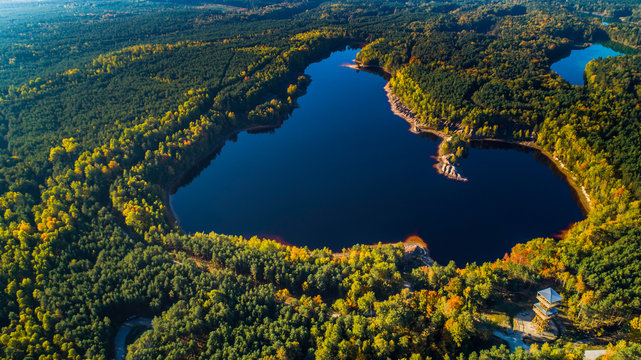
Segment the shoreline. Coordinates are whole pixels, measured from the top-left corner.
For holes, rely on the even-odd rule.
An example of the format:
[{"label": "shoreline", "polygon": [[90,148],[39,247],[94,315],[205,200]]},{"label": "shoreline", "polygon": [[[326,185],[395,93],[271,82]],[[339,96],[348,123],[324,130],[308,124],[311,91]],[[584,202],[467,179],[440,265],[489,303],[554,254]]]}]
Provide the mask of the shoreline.
[{"label": "shoreline", "polygon": [[[279,128],[283,123],[285,119],[281,119],[271,124],[250,125],[239,129],[229,131],[216,137],[207,151],[196,161],[195,165],[177,174],[174,179],[165,185],[162,192],[162,199],[166,206],[166,215],[171,226],[180,227],[179,219],[174,211],[170,201],[170,196],[185,183],[185,179],[201,165],[206,161],[211,161],[213,156],[224,146],[227,141],[243,132],[270,130]],[[467,181],[450,161],[448,155],[442,154],[442,147],[445,141],[449,140],[451,136],[441,131],[421,126],[417,115],[394,94],[388,81],[384,87],[392,112],[403,119],[412,127],[408,130],[416,134],[426,133],[436,136],[442,140],[438,147],[438,155],[433,157],[437,162],[434,167],[438,173],[452,180],[459,181]],[[592,208],[591,200],[584,187],[579,185],[567,167],[556,157],[532,141],[520,141],[492,138],[472,138],[469,143],[499,143],[528,149],[542,155],[564,179],[570,186],[577,198],[581,210],[587,215]],[[374,72],[373,69],[391,77],[391,73],[382,67],[365,66],[354,60],[354,64],[341,65],[356,70]],[[426,258],[433,262],[425,244],[420,245],[413,244],[413,249],[419,248],[424,250],[427,254]],[[398,244],[398,242],[391,243],[362,244],[366,246],[377,246]],[[345,256],[343,251],[331,251],[334,257]],[[296,246],[285,242],[271,239],[287,246]],[[402,241],[408,254],[406,241]]]},{"label": "shoreline", "polygon": [[352,248],[356,246],[363,246],[371,248],[386,246],[395,246],[402,243],[404,252],[403,259],[405,261],[409,261],[413,256],[417,258],[426,266],[431,266],[437,262],[430,256],[428,245],[419,237],[415,235],[413,235],[402,241],[396,242],[381,242],[374,244],[356,244],[352,247],[346,248],[341,251],[331,251],[332,257],[338,259],[347,258]]},{"label": "shoreline", "polygon": [[[591,200],[584,186],[578,184],[576,178],[565,165],[562,161],[538,145],[531,141],[520,141],[492,138],[471,138],[470,143],[474,142],[481,143],[485,142],[490,143],[500,143],[514,146],[518,146],[535,151],[547,159],[564,178],[578,198],[581,209],[587,215],[592,208]],[[393,113],[402,118],[411,125],[410,131],[416,134],[424,133],[428,133],[436,136],[443,140],[447,140],[451,137],[441,131],[420,126],[419,121],[415,113],[404,104],[397,96],[393,94],[389,82],[384,87]],[[468,181],[464,178],[460,179],[460,175],[442,152],[443,141],[438,148],[439,153],[437,159],[438,163],[434,166],[439,173],[451,179],[461,181]],[[441,169],[448,170],[445,175]],[[358,67],[354,65],[355,68],[362,69]],[[451,168],[446,167],[451,164]]]},{"label": "shoreline", "polygon": [[438,137],[442,140],[438,147],[437,155],[433,157],[437,162],[433,166],[436,170],[438,174],[442,175],[449,179],[464,182],[469,180],[462,176],[454,164],[450,160],[448,154],[443,153],[443,147],[444,141],[449,141],[451,136],[441,131],[423,127],[419,127],[417,116],[413,110],[408,107],[392,92],[389,81],[392,76],[391,72],[383,67],[379,66],[364,65],[354,58],[353,64],[345,64],[341,66],[360,71],[367,71],[379,75],[382,71],[384,79],[389,80],[384,87],[388,100],[390,104],[392,113],[402,118],[411,125],[410,132],[417,134],[424,133],[429,133]]},{"label": "shoreline", "polygon": [[[170,225],[180,227],[179,221],[178,217],[174,211],[170,201],[171,194],[176,192],[178,188],[184,184],[186,179],[191,172],[206,161],[211,161],[211,157],[215,155],[225,144],[229,140],[241,133],[254,131],[273,130],[279,128],[286,119],[286,118],[271,124],[265,124],[248,126],[217,136],[207,151],[197,160],[195,165],[175,175],[174,180],[165,185],[162,192],[162,199],[166,205],[166,215],[169,219]],[[421,239],[409,238],[399,242],[381,242],[373,244],[354,244],[354,246],[360,245],[369,247],[388,246],[393,246],[402,243],[404,248],[404,258],[414,255],[427,266],[431,266],[436,262],[431,258],[427,244]],[[259,238],[274,241],[284,246],[295,247],[301,247],[289,243],[281,239],[276,239],[257,235]],[[331,255],[335,258],[345,257],[347,252],[351,250],[353,246],[339,251],[331,251]],[[437,131],[433,131],[433,133],[442,133]],[[381,70],[388,74],[385,70],[381,68]],[[344,65],[350,68],[351,65]]]},{"label": "shoreline", "polygon": [[393,94],[389,82],[384,87],[388,100],[390,104],[392,113],[400,117],[410,124],[411,127],[409,131],[416,134],[425,133],[429,133],[438,137],[442,140],[438,147],[438,152],[435,158],[437,162],[433,167],[436,169],[437,173],[442,175],[451,180],[466,182],[468,179],[462,176],[454,164],[450,160],[448,154],[443,154],[443,148],[444,142],[450,140],[451,136],[441,131],[419,126],[419,122],[415,113],[400,100],[397,96]]}]

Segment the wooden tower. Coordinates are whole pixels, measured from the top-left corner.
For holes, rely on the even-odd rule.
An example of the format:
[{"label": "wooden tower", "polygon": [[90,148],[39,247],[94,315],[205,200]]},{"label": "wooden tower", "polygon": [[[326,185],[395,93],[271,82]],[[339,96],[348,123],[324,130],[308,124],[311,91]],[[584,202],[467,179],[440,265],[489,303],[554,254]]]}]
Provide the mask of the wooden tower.
[{"label": "wooden tower", "polygon": [[534,326],[536,327],[537,331],[542,332],[549,328],[549,321],[557,315],[559,310],[556,307],[561,304],[563,298],[555,291],[551,288],[547,288],[539,291],[537,294],[537,298],[538,302],[532,307],[535,314],[533,321]]}]

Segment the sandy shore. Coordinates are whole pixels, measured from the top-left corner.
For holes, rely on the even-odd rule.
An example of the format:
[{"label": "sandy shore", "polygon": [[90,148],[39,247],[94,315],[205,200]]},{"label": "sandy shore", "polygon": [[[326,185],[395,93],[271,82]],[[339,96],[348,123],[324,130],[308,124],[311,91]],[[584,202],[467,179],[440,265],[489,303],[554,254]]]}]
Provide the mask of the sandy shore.
[{"label": "sandy shore", "polygon": [[356,63],[354,64],[345,64],[341,65],[341,66],[356,70],[363,70],[362,66]]}]

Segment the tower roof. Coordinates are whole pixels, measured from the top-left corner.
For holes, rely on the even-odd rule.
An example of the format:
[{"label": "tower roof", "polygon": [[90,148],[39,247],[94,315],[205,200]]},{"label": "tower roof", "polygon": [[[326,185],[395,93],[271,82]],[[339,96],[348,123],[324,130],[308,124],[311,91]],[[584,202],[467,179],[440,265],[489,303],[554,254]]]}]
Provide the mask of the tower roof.
[{"label": "tower roof", "polygon": [[539,291],[538,294],[541,296],[550,303],[553,303],[558,302],[563,300],[563,297],[561,296],[554,290],[550,287],[547,288]]}]

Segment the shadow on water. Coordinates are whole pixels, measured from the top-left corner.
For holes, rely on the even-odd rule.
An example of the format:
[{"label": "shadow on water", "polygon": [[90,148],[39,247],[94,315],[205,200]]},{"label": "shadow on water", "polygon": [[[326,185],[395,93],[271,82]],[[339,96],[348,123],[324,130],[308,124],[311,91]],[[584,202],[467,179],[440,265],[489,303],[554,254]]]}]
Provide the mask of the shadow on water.
[{"label": "shadow on water", "polygon": [[[245,133],[253,135],[262,134],[275,134],[276,130],[282,126],[282,122],[272,126],[259,126],[234,133],[212,148],[208,155],[198,162],[192,167],[183,173],[179,180],[170,189],[170,195],[174,195],[181,188],[186,187],[194,181],[194,179],[198,178],[204,170],[208,168],[211,164],[220,154],[222,150],[227,143],[236,143],[240,134],[244,132]],[[287,120],[287,116],[283,121],[283,122]]]},{"label": "shadow on water", "polygon": [[210,154],[187,171],[181,176],[179,181],[171,187],[170,195],[174,195],[180,188],[187,186],[202,173],[202,171],[209,167],[211,163],[220,153],[225,144],[229,141],[235,142],[237,138],[237,134],[234,135],[217,146],[214,149]]}]

